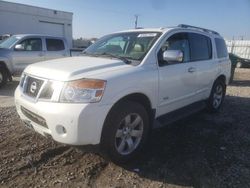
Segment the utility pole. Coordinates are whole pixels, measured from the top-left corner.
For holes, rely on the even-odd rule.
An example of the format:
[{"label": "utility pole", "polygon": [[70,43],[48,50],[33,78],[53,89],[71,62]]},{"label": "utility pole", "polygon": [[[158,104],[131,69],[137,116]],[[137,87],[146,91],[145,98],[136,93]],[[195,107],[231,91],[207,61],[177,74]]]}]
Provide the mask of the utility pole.
[{"label": "utility pole", "polygon": [[135,16],[135,29],[137,29],[138,25],[137,27],[138,23],[138,21],[139,15],[135,14],[137,15],[133,15]]}]

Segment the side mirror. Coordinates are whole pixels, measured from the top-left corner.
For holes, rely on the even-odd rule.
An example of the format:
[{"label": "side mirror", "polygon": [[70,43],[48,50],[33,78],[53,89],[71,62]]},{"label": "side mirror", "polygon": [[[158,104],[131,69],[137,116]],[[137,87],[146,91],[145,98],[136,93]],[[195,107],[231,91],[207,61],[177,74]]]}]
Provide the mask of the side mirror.
[{"label": "side mirror", "polygon": [[14,46],[16,47],[14,49],[18,51],[23,51],[24,50],[24,46],[22,44],[18,44]]},{"label": "side mirror", "polygon": [[184,56],[182,51],[178,50],[166,50],[168,51],[164,51],[163,56],[163,60],[169,62],[183,62],[183,58]]}]

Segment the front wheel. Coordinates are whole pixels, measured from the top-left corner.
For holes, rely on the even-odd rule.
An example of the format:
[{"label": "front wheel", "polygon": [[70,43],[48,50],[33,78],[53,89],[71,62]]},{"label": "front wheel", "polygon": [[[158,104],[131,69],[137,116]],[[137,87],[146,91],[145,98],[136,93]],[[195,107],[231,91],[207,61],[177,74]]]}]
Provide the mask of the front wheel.
[{"label": "front wheel", "polygon": [[211,91],[210,96],[207,102],[207,106],[209,111],[212,112],[218,112],[221,107],[222,103],[223,103],[226,91],[226,86],[224,81],[220,79],[219,79],[215,81]]},{"label": "front wheel", "polygon": [[103,151],[112,161],[119,163],[123,163],[127,162],[138,155],[140,151],[146,142],[148,136],[149,130],[149,120],[148,115],[145,109],[141,104],[134,102],[129,101],[125,101],[118,105],[113,108],[108,116],[104,126],[102,137],[102,143],[101,143]]}]

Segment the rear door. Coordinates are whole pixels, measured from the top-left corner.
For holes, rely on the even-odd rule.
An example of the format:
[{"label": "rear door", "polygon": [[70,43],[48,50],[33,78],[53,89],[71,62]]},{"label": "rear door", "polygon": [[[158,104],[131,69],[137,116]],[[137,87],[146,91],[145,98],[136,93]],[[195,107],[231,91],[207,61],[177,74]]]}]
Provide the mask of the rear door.
[{"label": "rear door", "polygon": [[201,100],[207,97],[210,92],[211,88],[211,84],[212,84],[216,75],[216,71],[217,65],[213,57],[213,54],[212,41],[209,36],[204,35],[199,33],[192,33],[192,32],[188,34],[188,36],[190,44],[190,62],[195,66],[196,76],[197,74],[196,85],[196,97],[195,95],[196,100]]},{"label": "rear door", "polygon": [[37,62],[46,60],[44,58],[44,53],[42,43],[42,39],[39,37],[33,37],[31,38],[26,38],[22,40],[18,43],[15,45],[19,45],[19,48],[18,49],[14,48],[12,55],[12,59],[15,71],[21,71],[28,65]]},{"label": "rear door", "polygon": [[230,77],[231,71],[231,64],[228,53],[227,48],[225,42],[222,38],[215,38],[215,43],[217,55],[217,58],[216,58],[218,66],[218,70],[217,74],[224,74],[226,76],[227,80],[228,81]]},{"label": "rear door", "polygon": [[68,56],[67,50],[65,45],[64,40],[60,39],[50,38],[45,38],[46,55],[45,58],[47,60],[59,58],[62,58]]}]

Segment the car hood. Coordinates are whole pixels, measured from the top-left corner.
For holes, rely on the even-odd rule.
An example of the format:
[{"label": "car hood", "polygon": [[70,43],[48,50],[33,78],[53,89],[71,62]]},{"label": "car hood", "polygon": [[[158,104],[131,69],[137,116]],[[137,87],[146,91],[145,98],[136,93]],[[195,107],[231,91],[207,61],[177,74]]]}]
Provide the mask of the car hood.
[{"label": "car hood", "polygon": [[93,77],[98,78],[98,75],[121,69],[125,69],[133,67],[132,65],[128,65],[118,59],[105,58],[101,57],[95,57],[82,56],[78,57],[72,57],[66,58],[47,61],[36,63],[31,65],[26,68],[24,72],[31,75],[39,77],[53,80],[66,81],[84,78],[89,78]]}]

